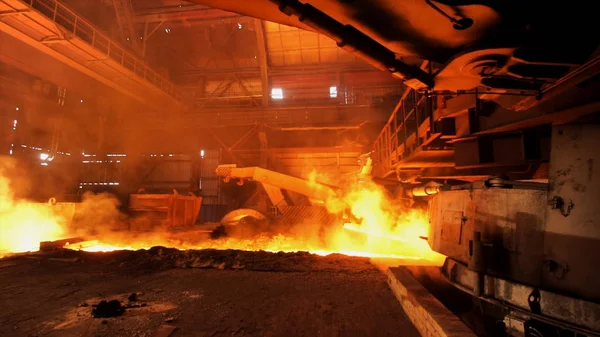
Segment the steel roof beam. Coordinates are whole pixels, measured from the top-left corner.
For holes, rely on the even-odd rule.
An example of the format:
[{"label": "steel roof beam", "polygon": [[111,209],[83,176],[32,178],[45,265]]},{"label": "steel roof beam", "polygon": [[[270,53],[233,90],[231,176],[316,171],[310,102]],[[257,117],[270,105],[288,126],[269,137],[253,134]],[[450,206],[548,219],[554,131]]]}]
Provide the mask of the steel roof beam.
[{"label": "steel roof beam", "polygon": [[254,19],[255,32],[256,36],[257,50],[257,57],[260,67],[261,82],[262,92],[262,105],[267,107],[269,100],[269,90],[268,67],[268,63],[267,56],[266,45],[263,26],[262,21],[258,19]]},{"label": "steel roof beam", "polygon": [[136,15],[135,21],[139,23],[150,22],[175,21],[199,19],[203,19],[210,20],[227,18],[240,17],[240,14],[224,11],[219,9],[205,8],[201,9],[187,10],[164,12],[155,12],[144,14],[140,14]]}]

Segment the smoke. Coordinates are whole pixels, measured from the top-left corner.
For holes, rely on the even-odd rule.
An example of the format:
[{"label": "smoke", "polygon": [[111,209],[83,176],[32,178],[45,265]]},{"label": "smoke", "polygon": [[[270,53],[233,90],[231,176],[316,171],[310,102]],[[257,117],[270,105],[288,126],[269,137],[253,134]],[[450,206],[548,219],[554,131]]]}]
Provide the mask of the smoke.
[{"label": "smoke", "polygon": [[38,251],[40,242],[57,240],[75,237],[116,239],[122,239],[128,228],[128,217],[119,211],[119,200],[114,196],[107,193],[94,194],[89,192],[84,194],[80,203],[46,202],[37,202],[20,197],[17,193],[33,187],[27,170],[23,170],[19,162],[12,157],[4,156],[0,162],[0,256],[10,252]]},{"label": "smoke", "polygon": [[128,230],[128,221],[127,216],[119,211],[120,202],[115,196],[108,193],[103,193],[95,194],[91,192],[86,192],[82,197],[82,201],[77,206],[73,221],[73,225],[70,232],[74,236],[101,236],[112,232]]}]

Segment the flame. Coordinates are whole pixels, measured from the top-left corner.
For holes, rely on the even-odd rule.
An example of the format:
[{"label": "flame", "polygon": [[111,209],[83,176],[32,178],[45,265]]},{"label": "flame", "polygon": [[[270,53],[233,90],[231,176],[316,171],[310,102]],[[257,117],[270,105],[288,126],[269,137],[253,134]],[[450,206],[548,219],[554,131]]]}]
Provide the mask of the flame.
[{"label": "flame", "polygon": [[350,189],[326,201],[326,206],[330,212],[338,213],[346,209],[360,223],[346,222],[343,227],[347,232],[363,233],[363,241],[350,239],[349,235],[339,234],[333,238],[339,248],[367,252],[381,256],[402,256],[409,259],[421,259],[435,265],[441,265],[446,257],[431,250],[427,242],[422,238],[428,236],[429,230],[427,215],[425,211],[402,207],[398,202],[389,197],[387,192],[380,186],[374,183],[366,177],[352,185]]},{"label": "flame", "polygon": [[61,239],[65,236],[63,228],[64,220],[54,214],[50,205],[41,203],[36,203],[24,200],[16,200],[12,191],[9,180],[0,173],[0,257],[7,253],[37,251],[41,241],[51,241]]},{"label": "flame", "polygon": [[[78,224],[78,232],[73,232],[65,226],[65,221],[53,213],[50,205],[14,200],[7,178],[1,176],[0,213],[0,252],[21,252],[38,250],[40,241],[52,241],[75,236],[84,236],[88,241],[68,243],[63,248],[93,252],[106,252],[118,250],[129,250],[148,249],[154,246],[162,246],[180,249],[231,249],[276,252],[294,252],[305,251],[319,255],[340,254],[373,258],[401,259],[405,261],[416,261],[420,264],[441,265],[445,257],[432,251],[423,237],[428,235],[428,223],[425,211],[405,209],[388,196],[385,190],[368,179],[364,179],[335,194],[328,193],[324,205],[331,214],[349,214],[354,221],[341,221],[338,226],[329,226],[324,234],[320,223],[311,223],[310,219],[296,228],[283,230],[280,234],[262,235],[244,238],[228,237],[213,240],[208,238],[209,230],[197,235],[187,234],[177,236],[174,232],[160,231],[139,233],[121,230],[108,226],[104,229],[96,224]],[[118,214],[115,203],[100,195],[91,197],[81,209],[88,213],[88,219],[101,219],[103,224],[119,224]],[[318,174],[314,172],[309,175],[309,184],[316,184]],[[90,232],[82,234],[82,226],[90,226]]]},{"label": "flame", "polygon": [[[367,179],[352,185],[348,190],[337,195],[330,195],[324,204],[330,212],[336,215],[348,210],[360,223],[347,222],[331,229],[324,239],[317,235],[318,224],[308,222],[291,233],[273,235],[265,235],[249,238],[226,238],[215,240],[201,240],[197,242],[183,242],[169,237],[170,233],[159,233],[147,234],[133,238],[122,237],[114,239],[103,238],[102,242],[97,240],[66,246],[68,248],[89,251],[110,251],[120,249],[145,249],[157,245],[182,249],[233,249],[253,251],[288,252],[306,251],[318,255],[342,254],[350,256],[356,256],[419,261],[420,264],[442,265],[445,256],[432,251],[423,237],[428,235],[428,223],[425,211],[404,209],[389,198],[383,189]],[[313,172],[309,177],[309,184],[316,183],[318,176]]]},{"label": "flame", "polygon": [[[349,256],[388,259],[413,260],[418,261],[424,260],[422,256],[410,256],[398,254],[373,252],[348,249],[330,250],[321,245],[311,245],[308,240],[279,234],[274,236],[265,235],[249,239],[236,239],[236,238],[212,240],[205,240],[201,243],[184,243],[164,238],[161,240],[152,239],[153,235],[149,235],[145,237],[132,237],[129,239],[121,238],[120,240],[106,239],[109,243],[102,240],[91,240],[75,243],[66,243],[63,248],[91,252],[110,252],[120,250],[132,250],[147,249],[158,245],[182,250],[191,249],[230,249],[250,251],[283,252],[291,253],[294,252],[308,252],[315,255],[324,256],[335,254],[341,254]],[[438,264],[435,262],[426,259],[424,263],[431,264]]]},{"label": "flame", "polygon": [[89,240],[75,243],[65,243],[64,248],[68,249],[77,250],[81,250],[89,252],[106,252],[120,250],[148,249],[149,247],[142,246],[135,248],[130,245],[114,245],[103,243],[98,240]]}]

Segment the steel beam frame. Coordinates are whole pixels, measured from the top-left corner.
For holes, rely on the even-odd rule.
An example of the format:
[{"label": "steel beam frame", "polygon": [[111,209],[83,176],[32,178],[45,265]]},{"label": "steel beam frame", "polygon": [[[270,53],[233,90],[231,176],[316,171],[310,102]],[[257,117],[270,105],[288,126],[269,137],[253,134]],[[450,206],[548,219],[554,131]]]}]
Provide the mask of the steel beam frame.
[{"label": "steel beam frame", "polygon": [[234,150],[238,147],[242,145],[250,139],[254,135],[258,132],[258,126],[254,126],[249,130],[230,146],[227,145],[218,135],[213,129],[209,129],[209,131],[215,140],[222,146],[225,151],[229,153],[236,163],[243,166],[243,163],[236,154]]},{"label": "steel beam frame", "polygon": [[260,70],[262,91],[262,106],[267,106],[269,102],[269,89],[268,66],[268,62],[264,32],[262,21],[256,18],[254,21],[257,47],[257,58],[259,62],[260,66]]},{"label": "steel beam frame", "polygon": [[218,20],[226,18],[231,18],[242,17],[239,14],[225,11],[223,10],[210,8],[203,6],[191,5],[193,6],[186,6],[173,11],[165,11],[161,8],[151,9],[138,14],[135,18],[135,21],[139,23],[152,22],[159,22],[168,21],[166,22],[199,19],[212,20]]}]

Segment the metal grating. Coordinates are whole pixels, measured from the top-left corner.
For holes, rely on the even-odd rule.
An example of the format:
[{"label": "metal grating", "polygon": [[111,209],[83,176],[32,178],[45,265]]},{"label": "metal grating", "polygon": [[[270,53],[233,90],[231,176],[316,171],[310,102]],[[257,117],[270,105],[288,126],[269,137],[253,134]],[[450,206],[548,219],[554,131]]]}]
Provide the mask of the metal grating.
[{"label": "metal grating", "polygon": [[337,220],[337,216],[329,213],[325,207],[320,205],[313,205],[311,206],[292,206],[282,207],[281,210],[282,215],[280,220],[284,223],[292,225],[293,224],[308,224],[331,225],[335,224]]},{"label": "metal grating", "polygon": [[270,66],[275,66],[308,64],[354,62],[358,60],[355,56],[339,48],[334,41],[325,36],[319,34],[272,22],[263,21],[266,38],[267,52]]}]

